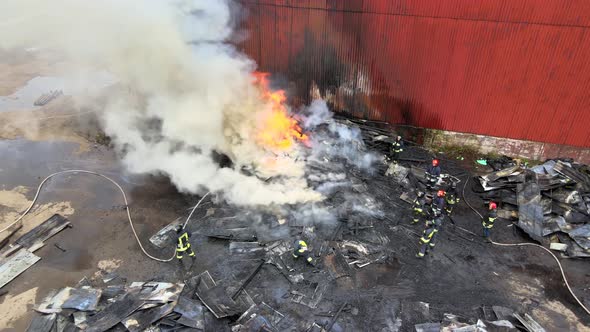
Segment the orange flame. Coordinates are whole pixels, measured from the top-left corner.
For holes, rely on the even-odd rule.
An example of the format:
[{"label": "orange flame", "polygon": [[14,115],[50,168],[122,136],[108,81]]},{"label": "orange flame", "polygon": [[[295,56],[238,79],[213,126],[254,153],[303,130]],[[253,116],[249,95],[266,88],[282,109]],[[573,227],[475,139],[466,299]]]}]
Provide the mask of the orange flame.
[{"label": "orange flame", "polygon": [[286,105],[286,96],[284,90],[271,91],[269,87],[268,77],[269,73],[254,72],[255,81],[254,82],[260,89],[263,100],[267,101],[271,106],[271,112],[265,116],[260,127],[260,131],[257,135],[257,143],[262,146],[274,151],[290,151],[297,141],[308,144],[308,136],[303,134],[302,130],[297,121],[289,115]]}]

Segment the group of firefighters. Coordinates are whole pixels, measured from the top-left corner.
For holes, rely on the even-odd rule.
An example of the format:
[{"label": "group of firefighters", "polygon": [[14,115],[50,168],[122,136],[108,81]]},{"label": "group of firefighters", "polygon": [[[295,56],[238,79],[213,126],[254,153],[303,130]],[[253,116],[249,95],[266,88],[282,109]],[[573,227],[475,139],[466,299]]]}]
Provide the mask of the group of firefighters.
[{"label": "group of firefighters", "polygon": [[[428,195],[423,191],[418,191],[417,196],[413,204],[413,216],[410,224],[417,224],[421,221],[425,221],[425,228],[420,239],[420,251],[415,255],[419,258],[424,257],[435,244],[436,235],[442,226],[445,214],[452,222],[451,215],[455,206],[459,201],[457,190],[457,183],[452,181],[442,188],[438,185],[441,175],[441,169],[439,159],[433,159],[431,163],[426,167],[425,174],[425,185],[426,191],[433,194]],[[180,262],[186,253],[194,260],[195,254],[189,241],[190,235],[181,225],[177,229],[177,240],[176,257]],[[488,215],[482,220],[483,232],[484,238],[488,239],[492,228],[497,217],[497,204],[491,201],[488,206]],[[306,242],[300,239],[296,241],[292,255],[295,259],[302,257],[310,264],[315,265]],[[400,155],[404,148],[404,144],[401,136],[397,136],[391,146],[390,158],[394,163],[398,162]]]},{"label": "group of firefighters", "polygon": [[[420,239],[420,248],[415,257],[422,258],[427,254],[430,248],[434,248],[436,235],[442,226],[445,214],[452,222],[451,215],[455,206],[460,200],[457,193],[457,184],[454,180],[445,186],[437,186],[441,177],[441,169],[439,159],[433,159],[431,163],[426,167],[425,174],[425,186],[427,192],[436,193],[428,196],[424,191],[417,191],[417,196],[413,204],[413,216],[410,224],[418,224],[421,220],[425,221],[425,228]],[[483,237],[488,241],[491,230],[497,217],[497,204],[491,201],[488,206],[488,215],[482,219]],[[394,163],[398,161],[400,154],[403,150],[403,142],[399,135],[391,145],[391,158]]]}]

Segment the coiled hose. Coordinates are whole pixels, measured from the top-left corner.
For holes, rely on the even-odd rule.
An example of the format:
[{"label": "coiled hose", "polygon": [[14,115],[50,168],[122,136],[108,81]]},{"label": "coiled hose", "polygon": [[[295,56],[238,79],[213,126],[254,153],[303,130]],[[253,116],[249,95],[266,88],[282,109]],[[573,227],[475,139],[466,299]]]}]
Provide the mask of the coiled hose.
[{"label": "coiled hose", "polygon": [[[101,177],[111,182],[118,188],[122,195],[125,203],[125,208],[130,226],[134,236],[141,250],[149,258],[161,262],[169,262],[173,260],[175,256],[175,253],[169,258],[164,259],[153,256],[146,251],[138,236],[131,217],[128,201],[125,193],[122,187],[114,180],[103,174],[92,171],[84,170],[66,170],[64,171],[57,172],[48,176],[41,182],[29,207],[12,223],[0,230],[1,233],[7,230],[22,219],[26,215],[30,212],[37,200],[44,184],[53,177],[58,175],[70,173],[78,173],[89,174]],[[203,200],[203,199],[209,195],[208,191],[198,202],[193,208],[183,225],[183,229],[185,228],[194,212]]]},{"label": "coiled hose", "polygon": [[[565,275],[564,270],[558,258],[548,249],[540,245],[532,243],[516,243],[512,244],[506,243],[500,243],[491,241],[492,244],[497,246],[508,247],[531,246],[536,247],[542,249],[551,255],[557,264],[560,270],[563,279],[568,290],[573,297],[586,313],[590,316],[590,311],[586,307],[573,292]],[[471,177],[468,176],[463,188],[462,192],[462,196],[465,203],[481,218],[483,217],[476,209],[472,207],[466,199],[465,194],[465,189]],[[459,227],[458,228],[462,230],[474,234],[469,231]]]}]

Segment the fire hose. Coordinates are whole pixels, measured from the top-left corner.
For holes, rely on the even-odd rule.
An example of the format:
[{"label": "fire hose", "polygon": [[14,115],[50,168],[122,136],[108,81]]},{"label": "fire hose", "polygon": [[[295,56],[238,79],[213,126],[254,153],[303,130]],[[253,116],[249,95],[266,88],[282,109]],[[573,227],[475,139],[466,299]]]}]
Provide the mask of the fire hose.
[{"label": "fire hose", "polygon": [[[176,254],[173,254],[171,258],[164,259],[153,256],[148,253],[142,244],[138,236],[131,217],[128,201],[125,193],[122,187],[117,182],[103,174],[92,171],[84,170],[66,170],[64,171],[57,172],[48,176],[41,182],[31,203],[27,209],[12,223],[0,230],[0,233],[4,232],[17,223],[30,212],[37,200],[44,184],[50,179],[55,176],[68,173],[79,173],[95,175],[103,178],[111,182],[118,188],[122,195],[125,203],[125,208],[130,226],[134,236],[140,248],[145,255],[151,259],[161,262],[169,262],[173,260]],[[185,228],[194,212],[203,200],[203,199],[209,195],[208,191],[198,202],[193,208],[183,225],[182,228]]]},{"label": "fire hose", "polygon": [[[590,311],[580,300],[574,293],[570,286],[565,274],[562,266],[558,258],[548,249],[540,245],[532,243],[500,243],[492,241],[490,242],[494,245],[504,247],[510,247],[531,246],[536,247],[542,249],[551,255],[557,264],[560,270],[562,277],[567,288],[570,293],[577,302],[588,315],[590,315]],[[462,196],[464,201],[468,206],[472,210],[481,218],[484,217],[466,200],[465,193],[465,189],[471,177],[469,175],[465,183],[462,192]],[[467,230],[460,227],[457,228],[472,234],[477,235]]]}]

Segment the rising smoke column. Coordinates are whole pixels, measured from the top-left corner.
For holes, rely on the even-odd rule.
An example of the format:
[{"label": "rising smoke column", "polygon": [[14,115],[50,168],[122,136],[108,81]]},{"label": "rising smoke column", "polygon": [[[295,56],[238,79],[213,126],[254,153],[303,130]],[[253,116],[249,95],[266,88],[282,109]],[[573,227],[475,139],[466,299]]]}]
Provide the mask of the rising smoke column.
[{"label": "rising smoke column", "polygon": [[[278,157],[257,142],[261,124],[269,114],[273,114],[273,103],[266,100],[253,79],[254,63],[227,43],[232,33],[229,1],[215,0],[171,1],[117,0],[84,1],[80,0],[1,0],[0,5],[0,48],[35,48],[43,52],[57,52],[76,65],[106,71],[112,74],[118,83],[109,89],[105,106],[100,112],[103,128],[121,154],[122,161],[131,173],[166,174],[180,191],[191,193],[218,192],[234,204],[253,205],[293,203],[320,200],[321,195],[308,188],[304,175],[304,164],[293,157],[298,153],[298,146],[293,147]],[[212,150],[227,154],[234,163],[234,168],[220,168],[212,158]],[[268,183],[241,171],[245,166],[273,179]]]}]

